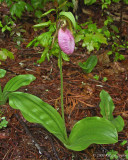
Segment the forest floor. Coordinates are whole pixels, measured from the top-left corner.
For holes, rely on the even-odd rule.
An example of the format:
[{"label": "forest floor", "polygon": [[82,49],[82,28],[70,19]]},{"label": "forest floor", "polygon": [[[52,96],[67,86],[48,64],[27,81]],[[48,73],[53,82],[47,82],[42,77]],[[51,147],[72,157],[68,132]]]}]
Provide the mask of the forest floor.
[{"label": "forest floor", "polygon": [[[48,160],[46,159],[61,160],[104,160],[109,159],[106,155],[107,152],[113,149],[119,152],[118,156],[120,160],[125,160],[124,150],[128,149],[128,143],[122,147],[120,144],[123,140],[128,140],[128,51],[122,51],[125,56],[125,60],[118,62],[113,62],[111,59],[107,60],[103,58],[106,53],[106,48],[102,48],[102,50],[95,52],[95,55],[99,56],[99,62],[92,72],[88,74],[84,73],[78,65],[79,62],[84,62],[89,56],[86,49],[78,46],[74,53],[70,57],[70,62],[63,62],[64,90],[64,100],[65,112],[66,126],[69,133],[74,123],[85,117],[101,116],[99,104],[100,102],[100,93],[103,89],[108,92],[111,96],[115,105],[114,116],[121,115],[125,122],[125,126],[122,132],[119,132],[119,143],[108,145],[92,145],[87,149],[81,152],[73,152],[65,148],[56,138],[43,128],[36,124],[31,124],[24,120],[19,111],[11,109],[9,105],[4,105],[1,109],[7,121],[9,122],[7,127],[0,130],[0,160]],[[25,41],[21,44],[21,48],[17,49],[11,38],[6,36],[0,43],[1,48],[5,48],[14,53],[15,60],[8,60],[2,63],[0,68],[5,69],[7,72],[5,77],[0,81],[2,87],[14,76],[22,74],[32,74],[37,78],[29,86],[23,87],[18,91],[30,93],[39,97],[44,101],[50,104],[60,112],[60,79],[59,70],[56,57],[52,57],[49,62],[47,60],[41,64],[37,64],[37,60],[40,58],[39,47],[33,48],[26,48],[26,45],[32,40],[36,33],[31,28],[31,33],[29,27],[33,25],[28,22],[21,22],[23,26],[26,26]],[[81,21],[86,20],[84,14],[81,14]],[[92,78],[96,75],[100,76],[98,80]],[[107,77],[107,81],[103,81],[103,77]],[[39,144],[39,148],[35,145],[35,144]],[[99,19],[98,14],[95,18]],[[128,29],[128,27],[124,29]]]}]

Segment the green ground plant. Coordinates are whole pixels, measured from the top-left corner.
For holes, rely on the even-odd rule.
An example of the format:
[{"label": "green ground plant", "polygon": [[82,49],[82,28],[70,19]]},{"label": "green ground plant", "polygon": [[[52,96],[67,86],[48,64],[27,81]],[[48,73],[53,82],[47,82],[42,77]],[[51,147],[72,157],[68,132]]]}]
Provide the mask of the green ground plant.
[{"label": "green ground plant", "polygon": [[4,48],[0,48],[1,49],[0,52],[0,63],[1,65],[1,61],[5,61],[9,56],[10,59],[14,59],[14,57],[13,53]]},{"label": "green ground plant", "polygon": [[[109,160],[118,159],[120,157],[118,151],[112,150],[111,150],[107,152],[107,156],[111,159]],[[127,140],[125,140],[119,144],[121,145],[122,146],[123,146],[128,143]],[[124,153],[126,159],[128,159],[128,150],[125,150]],[[122,159],[123,159],[123,158],[122,157]]]},{"label": "green ground plant", "polygon": [[8,122],[5,117],[0,117],[0,129],[7,127]]},{"label": "green ground plant", "polygon": [[107,40],[102,30],[103,29],[98,29],[96,23],[94,23],[91,21],[84,23],[80,25],[77,25],[77,27],[75,35],[75,42],[77,43],[81,41],[82,41],[82,47],[86,47],[89,52],[94,51],[94,49],[95,49],[99,50],[101,46],[101,44],[107,44]]},{"label": "green ground plant", "polygon": [[114,61],[123,60],[125,59],[123,55],[119,52],[122,50],[124,50],[128,48],[128,42],[124,40],[121,40],[117,26],[116,27],[113,23],[113,18],[109,16],[108,16],[106,20],[104,21],[104,25],[102,29],[107,39],[108,43],[110,43],[111,44],[110,51],[106,54],[110,55],[114,55]]}]

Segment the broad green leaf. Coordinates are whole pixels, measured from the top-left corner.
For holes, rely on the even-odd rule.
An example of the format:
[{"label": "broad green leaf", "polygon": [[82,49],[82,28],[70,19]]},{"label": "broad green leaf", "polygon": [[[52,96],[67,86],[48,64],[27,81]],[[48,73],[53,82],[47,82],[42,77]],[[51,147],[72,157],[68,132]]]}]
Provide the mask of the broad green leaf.
[{"label": "broad green leaf", "polygon": [[79,65],[83,70],[84,72],[89,73],[91,72],[96,65],[97,63],[97,56],[93,55],[89,57],[86,62],[81,63],[80,61]]},{"label": "broad green leaf", "polygon": [[123,119],[120,115],[118,116],[114,119],[111,121],[116,128],[118,132],[122,131],[124,127],[124,120]]},{"label": "broad green leaf", "polygon": [[21,87],[24,86],[28,85],[33,81],[37,78],[36,77],[30,74],[25,74],[27,75],[21,75],[14,77],[6,83],[5,87],[4,88],[3,92],[9,92],[7,91],[11,92],[9,91],[15,91]]},{"label": "broad green leaf", "polygon": [[113,120],[113,111],[115,107],[112,99],[110,95],[104,90],[103,89],[100,93],[100,100],[101,98],[100,107],[101,111],[100,112],[103,117],[111,121]]},{"label": "broad green leaf", "polygon": [[6,72],[6,70],[2,69],[0,69],[0,78],[3,78],[5,76]]},{"label": "broad green leaf", "polygon": [[41,15],[41,17],[43,17],[47,15],[53,11],[57,11],[54,9],[50,9],[50,10]]},{"label": "broad green leaf", "polygon": [[89,118],[85,118],[77,122],[74,126],[69,136],[69,145],[65,145],[67,148],[76,151],[81,151],[85,149],[92,144],[112,144],[118,142],[118,135],[116,129],[112,123],[106,119],[98,117],[87,117]]},{"label": "broad green leaf", "polygon": [[14,92],[9,94],[9,104],[12,108],[17,109],[19,109],[22,113],[25,119],[30,122],[34,123],[38,123],[42,125],[45,128],[51,133],[53,134],[64,143],[66,143],[66,134],[64,125],[64,121],[62,119],[60,115],[53,107],[48,104],[44,102],[39,98],[33,95],[27,93],[19,92]]},{"label": "broad green leaf", "polygon": [[76,22],[74,17],[72,13],[70,12],[62,12],[64,11],[60,12],[59,16],[64,16],[69,19],[72,23],[73,27],[76,28]]},{"label": "broad green leaf", "polygon": [[42,28],[50,25],[51,23],[50,19],[49,21],[38,24],[37,24],[32,27],[37,28]]}]

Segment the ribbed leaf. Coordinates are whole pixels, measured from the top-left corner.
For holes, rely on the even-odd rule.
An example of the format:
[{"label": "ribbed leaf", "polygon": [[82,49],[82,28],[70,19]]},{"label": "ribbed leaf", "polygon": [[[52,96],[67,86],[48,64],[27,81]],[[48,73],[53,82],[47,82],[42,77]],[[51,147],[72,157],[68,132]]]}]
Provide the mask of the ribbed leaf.
[{"label": "ribbed leaf", "polygon": [[10,80],[8,81],[4,88],[3,92],[10,91],[15,91],[21,87],[24,86],[28,85],[33,81],[37,78],[36,77],[30,74],[25,74],[27,75],[21,75],[14,77]]},{"label": "ribbed leaf", "polygon": [[112,114],[115,107],[112,99],[110,95],[104,90],[103,89],[100,93],[101,102],[100,103],[100,107],[101,111],[100,112],[103,117],[111,121],[112,119],[113,121],[113,114]]},{"label": "ribbed leaf", "polygon": [[120,115],[118,116],[114,119],[113,118],[112,122],[116,128],[118,132],[122,131],[124,127],[124,120],[123,119]]},{"label": "ribbed leaf", "polygon": [[89,57],[86,62],[80,63],[82,62],[79,62],[79,66],[83,69],[84,72],[89,73],[93,70],[97,63],[97,56],[93,55]]},{"label": "ribbed leaf", "polygon": [[44,102],[39,98],[33,95],[25,93],[19,92],[14,92],[9,94],[9,104],[12,108],[17,109],[19,109],[22,113],[25,119],[30,122],[34,123],[38,123],[42,125],[44,127],[50,132],[53,134],[64,143],[66,143],[66,134],[64,126],[64,123],[60,115],[53,107],[48,104]]},{"label": "ribbed leaf", "polygon": [[72,150],[79,151],[86,149],[89,145],[94,144],[112,144],[117,142],[118,141],[118,137],[116,129],[112,123],[106,119],[98,117],[88,117],[90,118],[85,118],[77,122],[74,126],[70,134],[69,139],[69,144],[71,145],[65,145],[67,148]]}]

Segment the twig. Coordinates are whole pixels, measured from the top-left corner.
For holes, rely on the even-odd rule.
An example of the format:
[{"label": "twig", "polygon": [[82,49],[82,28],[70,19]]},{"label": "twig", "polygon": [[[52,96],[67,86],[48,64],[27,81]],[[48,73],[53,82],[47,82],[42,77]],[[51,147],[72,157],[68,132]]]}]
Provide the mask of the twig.
[{"label": "twig", "polygon": [[58,156],[56,149],[55,149],[53,141],[51,137],[50,138],[50,134],[49,137],[52,147],[54,154],[57,159],[57,160],[61,160],[60,159]]},{"label": "twig", "polygon": [[22,120],[19,116],[18,114],[15,114],[16,117],[24,128],[26,132],[30,137],[32,140],[32,141],[36,147],[39,151],[40,154],[44,154],[48,159],[48,160],[52,160],[51,155],[48,153],[42,148],[40,146],[37,142],[36,140],[32,135],[27,126]]}]

